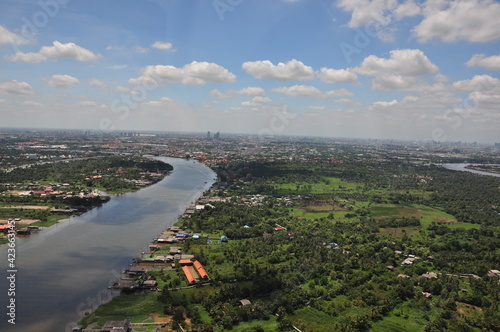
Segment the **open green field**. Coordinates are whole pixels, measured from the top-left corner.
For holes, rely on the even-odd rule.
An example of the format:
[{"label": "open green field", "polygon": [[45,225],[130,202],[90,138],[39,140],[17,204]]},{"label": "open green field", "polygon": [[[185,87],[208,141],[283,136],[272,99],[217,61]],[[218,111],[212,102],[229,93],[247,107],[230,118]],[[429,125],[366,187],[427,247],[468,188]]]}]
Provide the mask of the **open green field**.
[{"label": "open green field", "polygon": [[314,308],[308,307],[309,308],[298,309],[291,317],[292,320],[300,330],[301,325],[307,326],[307,331],[312,331],[317,332],[328,331],[328,329],[332,327],[333,324],[337,323],[337,320],[333,317]]},{"label": "open green field", "polygon": [[101,306],[94,312],[90,315],[84,318],[81,322],[86,324],[95,323],[101,327],[106,321],[113,320],[122,320],[126,318],[135,323],[145,322],[149,321],[152,322],[151,313],[163,313],[163,306],[157,299],[159,293],[148,293],[146,294],[128,294],[115,297],[109,302]]},{"label": "open green field", "polygon": [[439,297],[437,296],[430,300],[420,300],[424,302],[420,302],[416,299],[413,299],[398,305],[386,316],[379,320],[371,324],[370,331],[377,332],[397,332],[401,331],[416,332],[422,332],[427,324],[439,316],[440,309],[432,309],[437,301],[439,301]]},{"label": "open green field", "polygon": [[420,219],[421,225],[425,227],[429,225],[433,222],[446,224],[448,226],[452,228],[464,228],[466,229],[479,228],[481,225],[468,223],[461,223],[453,216],[445,212],[441,209],[418,204],[405,205],[389,204],[373,204],[370,208],[371,214],[374,218],[379,219],[390,217],[414,217]]},{"label": "open green field", "polygon": [[288,183],[275,185],[275,188],[279,193],[284,194],[296,193],[297,194],[318,194],[340,192],[347,192],[356,190],[361,188],[363,186],[360,184],[347,182],[335,177],[322,177],[321,181],[315,182]]},{"label": "open green field", "polygon": [[370,331],[377,332],[399,332],[403,331],[408,332],[421,332],[426,324],[419,324],[419,322],[412,318],[406,317],[397,316],[393,314],[388,315],[381,320],[372,324]]},{"label": "open green field", "polygon": [[406,236],[413,237],[417,237],[420,235],[420,231],[417,228],[413,227],[402,227],[400,228],[381,228],[379,234],[382,235],[391,236],[391,237],[399,239],[406,235]]},{"label": "open green field", "polygon": [[[276,316],[270,316],[269,320],[256,320],[248,322],[241,322],[237,325],[233,327],[230,331],[241,332],[250,332],[259,327],[263,329],[266,332],[271,332],[278,331],[278,322]],[[228,330],[220,330],[220,332]],[[295,330],[290,330],[293,331]]]}]

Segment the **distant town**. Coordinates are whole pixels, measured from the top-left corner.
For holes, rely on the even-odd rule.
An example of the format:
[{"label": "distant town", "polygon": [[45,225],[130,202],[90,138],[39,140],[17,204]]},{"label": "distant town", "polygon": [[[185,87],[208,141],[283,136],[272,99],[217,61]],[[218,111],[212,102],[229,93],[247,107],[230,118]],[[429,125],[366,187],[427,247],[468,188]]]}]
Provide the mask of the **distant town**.
[{"label": "distant town", "polygon": [[[379,331],[402,330],[411,325],[411,331],[439,331],[443,330],[492,331],[500,324],[498,281],[500,277],[499,235],[500,219],[500,143],[486,145],[477,143],[276,136],[258,136],[217,132],[195,133],[140,132],[136,131],[104,132],[78,130],[3,129],[0,133],[0,243],[7,244],[15,231],[17,237],[28,238],[70,216],[78,216],[124,194],[153,186],[176,173],[176,164],[185,170],[197,166],[208,171],[200,182],[206,188],[157,234],[146,224],[140,226],[140,233],[151,232],[149,242],[116,275],[105,290],[119,293],[82,311],[80,319],[67,326],[74,332],[137,331]],[[118,220],[116,225],[129,239],[136,235]],[[124,241],[108,239],[105,248],[124,245]],[[138,196],[141,205],[149,209],[149,196]],[[142,216],[124,208],[120,213],[133,215],[136,223]],[[161,206],[173,195],[156,202]]]},{"label": "distant town", "polygon": [[380,162],[403,159],[409,163],[421,163],[425,162],[440,163],[456,162],[477,163],[493,162],[500,151],[500,143],[490,144],[480,144],[476,142],[399,141],[395,140],[335,138],[288,136],[263,136],[242,134],[206,133],[184,133],[125,131],[108,132],[84,130],[8,129],[0,129],[0,140],[2,144],[0,158],[0,170],[9,171],[16,167],[55,161],[102,156],[112,154],[157,155],[196,159],[204,162],[208,165],[216,165],[219,161],[236,160],[254,160],[258,159],[303,161],[310,160],[327,160],[344,153],[349,154],[349,159],[359,159],[374,158]]}]

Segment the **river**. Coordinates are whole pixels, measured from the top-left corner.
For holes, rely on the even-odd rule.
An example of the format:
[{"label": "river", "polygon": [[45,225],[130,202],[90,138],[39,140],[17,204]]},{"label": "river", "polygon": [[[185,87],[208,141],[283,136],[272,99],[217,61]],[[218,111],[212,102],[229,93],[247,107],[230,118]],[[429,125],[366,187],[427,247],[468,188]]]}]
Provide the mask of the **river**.
[{"label": "river", "polygon": [[[0,265],[3,270],[0,280],[0,332],[48,332],[69,331],[69,326],[80,318],[83,313],[95,309],[98,305],[111,299],[112,295],[107,288],[111,281],[119,279],[119,273],[131,263],[132,259],[147,249],[150,241],[166,227],[172,226],[184,209],[212,185],[216,174],[202,163],[174,158],[160,157],[159,159],[172,165],[174,169],[172,173],[156,184],[136,192],[114,197],[107,203],[80,216],[64,220],[29,237],[16,237],[16,250],[15,297],[8,296],[9,285],[7,267],[7,245],[0,246]],[[15,298],[15,325],[8,323],[7,306],[11,298]]]},{"label": "river", "polygon": [[463,163],[454,163],[450,164],[444,164],[440,165],[448,169],[458,171],[466,171],[472,173],[481,175],[485,175],[497,177],[500,177],[500,174],[475,170],[466,168],[465,167],[471,164]]}]

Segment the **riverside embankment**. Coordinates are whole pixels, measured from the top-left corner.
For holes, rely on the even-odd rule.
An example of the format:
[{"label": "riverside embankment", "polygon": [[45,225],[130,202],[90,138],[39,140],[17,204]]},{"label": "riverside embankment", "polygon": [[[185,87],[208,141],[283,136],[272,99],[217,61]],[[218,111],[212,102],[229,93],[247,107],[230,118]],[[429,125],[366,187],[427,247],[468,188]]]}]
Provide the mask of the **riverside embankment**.
[{"label": "riverside embankment", "polygon": [[[150,240],[165,227],[172,226],[178,215],[212,184],[216,174],[209,168],[199,162],[165,157],[160,159],[172,165],[174,169],[172,173],[156,184],[136,192],[114,197],[109,202],[82,215],[62,221],[31,237],[17,237],[15,263],[16,268],[15,295],[7,296],[9,287],[7,246],[0,246],[0,254],[2,273],[0,280],[0,292],[5,293],[1,296],[0,305],[1,309],[0,330],[6,332],[25,332],[38,331],[43,332],[64,331],[69,324],[79,319],[84,312],[94,310],[100,304],[110,299],[112,295],[107,287],[138,253],[145,250]],[[8,323],[7,306],[13,297],[15,301],[15,325]]]}]

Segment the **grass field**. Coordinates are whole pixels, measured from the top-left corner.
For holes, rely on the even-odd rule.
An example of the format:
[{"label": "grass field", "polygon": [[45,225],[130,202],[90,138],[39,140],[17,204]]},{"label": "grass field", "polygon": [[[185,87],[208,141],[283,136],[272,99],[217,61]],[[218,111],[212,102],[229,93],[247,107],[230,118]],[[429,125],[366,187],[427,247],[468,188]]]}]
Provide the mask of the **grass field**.
[{"label": "grass field", "polygon": [[[278,331],[278,324],[277,317],[275,316],[270,316],[270,320],[256,320],[248,322],[242,322],[232,328],[231,331],[238,332],[246,332],[253,331],[253,329],[257,327],[261,327],[265,332],[271,332]],[[220,332],[224,331],[226,330],[220,330],[222,331]]]},{"label": "grass field", "polygon": [[336,323],[336,319],[335,318],[320,311],[314,308],[308,307],[297,310],[291,317],[292,323],[300,329],[300,326],[307,326],[307,331],[312,331],[319,332],[328,331],[332,325]]},{"label": "grass field", "polygon": [[[480,227],[476,224],[459,223],[455,217],[438,208],[417,204],[403,204],[374,203],[370,204],[366,201],[346,201],[344,200],[340,206],[339,202],[324,202],[321,204],[296,206],[290,209],[290,213],[294,216],[308,220],[324,218],[330,218],[334,220],[348,220],[345,215],[359,208],[368,208],[370,211],[370,215],[376,219],[383,219],[393,217],[399,218],[406,217],[414,217],[419,219],[423,227],[427,227],[433,222],[443,223],[452,228],[463,228],[468,229]],[[362,186],[359,184],[346,182],[338,178],[330,177],[324,177],[322,182],[314,183],[306,183],[302,184],[290,183],[276,185],[278,190],[303,194],[319,194],[341,192],[360,193]],[[386,196],[392,194],[402,194],[405,192],[389,192],[378,189],[369,192],[379,196]],[[418,236],[418,231],[410,228],[404,229],[407,235]],[[394,237],[398,238],[402,237],[404,232],[400,229],[399,231],[392,230]],[[414,196],[428,195],[419,191],[411,191],[410,194]],[[387,230],[381,233],[391,232],[391,230]]]},{"label": "grass field", "polygon": [[322,180],[316,183],[311,182],[278,184],[274,187],[279,193],[284,194],[296,193],[297,194],[318,194],[340,192],[347,192],[356,190],[362,187],[360,184],[347,182],[335,177],[323,177]]},{"label": "grass field", "polygon": [[388,217],[414,217],[418,218],[424,227],[429,226],[432,222],[443,223],[452,228],[466,228],[464,229],[480,228],[480,224],[462,223],[458,222],[455,217],[445,212],[441,209],[418,204],[405,205],[387,204],[374,204],[370,207],[371,215],[377,219],[382,219]]},{"label": "grass field", "polygon": [[410,332],[420,332],[423,330],[423,326],[417,322],[412,319],[405,318],[400,316],[399,317],[394,315],[390,315],[385,317],[381,320],[372,324],[370,331],[377,332],[403,332],[401,331]]},{"label": "grass field", "polygon": [[401,238],[405,235],[411,237],[415,237],[420,235],[420,233],[418,229],[413,227],[403,227],[401,228],[382,228],[381,227],[379,235],[384,235],[391,236],[397,239]]},{"label": "grass field", "polygon": [[86,324],[97,322],[100,327],[107,321],[112,320],[122,320],[126,318],[133,322],[143,322],[147,320],[151,320],[151,313],[163,313],[163,305],[159,302],[157,300],[158,293],[148,293],[146,294],[140,294],[136,295],[132,294],[118,296],[113,298],[110,302],[100,306],[96,311],[82,320]]}]

